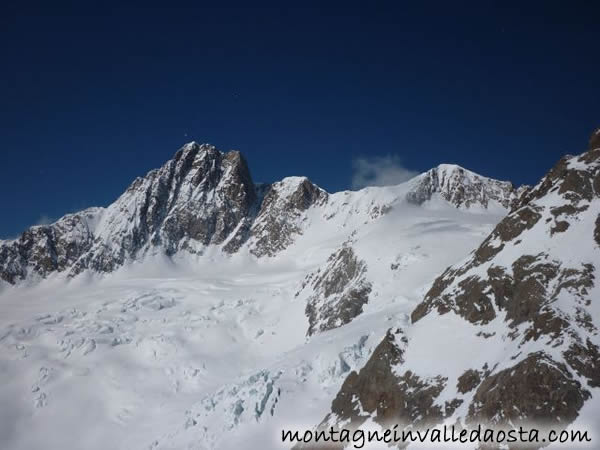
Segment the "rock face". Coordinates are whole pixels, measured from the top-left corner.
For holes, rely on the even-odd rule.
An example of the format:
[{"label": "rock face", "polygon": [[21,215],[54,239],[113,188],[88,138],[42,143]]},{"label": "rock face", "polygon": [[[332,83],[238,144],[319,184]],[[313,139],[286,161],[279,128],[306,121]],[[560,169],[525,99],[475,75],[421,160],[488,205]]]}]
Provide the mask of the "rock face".
[{"label": "rock face", "polygon": [[368,301],[372,286],[366,277],[366,263],[358,259],[349,243],[330,255],[324,268],[308,276],[304,283],[312,289],[312,293],[308,299],[306,309],[306,313],[309,319],[308,335],[338,327],[348,323],[362,312],[363,307]]},{"label": "rock face", "polygon": [[[484,242],[464,262],[448,268],[433,284],[412,314],[412,325],[405,330],[390,331],[361,371],[350,373],[332,405],[331,412],[319,426],[359,426],[369,418],[380,424],[391,422],[416,426],[439,423],[486,424],[511,427],[533,423],[563,428],[573,422],[594,388],[600,387],[600,334],[598,330],[600,314],[600,291],[596,282],[600,261],[600,246],[597,235],[600,207],[600,141],[596,132],[587,153],[565,157],[534,187],[521,195],[510,214],[503,219]],[[463,349],[454,347],[455,359],[464,363],[453,368],[425,368],[419,354],[426,352],[428,361],[449,361],[444,340],[454,340],[467,348],[487,349],[471,359],[460,359]],[[436,172],[426,175],[424,179],[442,178]],[[508,203],[511,196],[501,196],[499,188],[497,198]],[[460,197],[455,197],[457,204],[462,204]]]},{"label": "rock face", "polygon": [[433,194],[438,193],[442,198],[458,207],[468,208],[472,206],[477,205],[487,208],[490,202],[494,201],[508,209],[528,187],[524,186],[516,190],[510,182],[495,180],[478,175],[459,166],[448,164],[442,164],[417,177],[414,181],[414,186],[407,194],[407,201],[416,204],[421,204],[432,198]]},{"label": "rock face", "polygon": [[[138,260],[148,254],[161,253],[171,256],[181,251],[201,255],[210,247],[216,247],[226,254],[247,251],[256,257],[272,257],[286,249],[310,227],[309,210],[319,208],[321,217],[329,219],[339,214],[352,215],[366,215],[366,220],[376,220],[390,210],[391,206],[384,202],[362,203],[359,196],[356,204],[350,205],[343,201],[332,202],[329,194],[303,177],[290,177],[269,185],[255,185],[245,160],[238,151],[222,152],[210,145],[191,142],[182,147],[165,165],[135,180],[117,200],[106,208],[94,208],[68,215],[49,225],[32,227],[15,240],[0,242],[0,280],[12,284],[27,279],[44,278],[54,273],[64,273],[71,278],[87,270],[100,273],[110,273],[130,261]],[[516,195],[511,184],[482,177],[457,166],[443,165],[409,181],[411,189],[407,196],[411,202],[422,203],[437,194],[457,207],[468,207],[476,204],[486,208],[492,200],[505,207]],[[364,287],[345,296],[358,296],[355,300],[359,303],[369,294]],[[564,227],[564,223],[557,223],[557,233]]]},{"label": "rock face", "polygon": [[321,206],[327,201],[328,195],[325,191],[313,184],[306,177],[288,177],[267,187],[258,215],[251,229],[251,252],[256,256],[272,256],[284,249],[293,242],[295,236],[302,233],[302,222],[304,218],[304,212],[313,206]]},{"label": "rock face", "polygon": [[[421,425],[437,422],[443,415],[444,409],[433,402],[443,389],[446,381],[442,376],[435,380],[424,380],[409,370],[401,374],[395,372],[394,367],[403,363],[403,353],[408,341],[400,329],[388,331],[387,335],[375,350],[367,363],[359,373],[352,372],[345,381],[340,391],[332,403],[332,412],[338,420],[349,421],[351,427],[358,427],[371,415],[376,416],[383,424],[402,418],[405,424]],[[360,415],[356,415],[357,407],[362,408]],[[325,423],[329,422],[334,416],[326,417]]]},{"label": "rock face", "polygon": [[11,284],[27,277],[30,271],[43,277],[54,271],[64,271],[75,265],[80,257],[92,247],[94,239],[93,232],[96,222],[103,212],[102,208],[92,208],[76,214],[67,215],[52,225],[36,226],[24,232],[18,239],[4,243],[0,247],[0,279]]},{"label": "rock face", "polygon": [[[101,224],[100,235],[104,245],[112,247],[118,252],[125,251],[122,256],[109,251],[108,260],[111,256],[120,264],[126,256],[134,256],[148,244],[162,247],[167,254],[172,254],[183,248],[193,252],[203,246],[222,243],[235,232],[239,225],[248,215],[256,201],[257,195],[246,163],[239,152],[222,153],[211,146],[192,143],[185,146],[162,168],[150,172],[143,178],[138,178],[117,201],[108,208]],[[104,259],[102,253],[91,259],[92,267],[103,271],[102,263],[99,267],[93,262]]]},{"label": "rock face", "polygon": [[564,364],[558,363],[542,352],[533,353],[517,364],[488,377],[480,384],[469,407],[468,421],[474,423],[498,424],[502,425],[521,422],[525,419],[547,426],[556,426],[563,422],[570,423],[577,417],[577,413],[590,395],[575,378]]}]

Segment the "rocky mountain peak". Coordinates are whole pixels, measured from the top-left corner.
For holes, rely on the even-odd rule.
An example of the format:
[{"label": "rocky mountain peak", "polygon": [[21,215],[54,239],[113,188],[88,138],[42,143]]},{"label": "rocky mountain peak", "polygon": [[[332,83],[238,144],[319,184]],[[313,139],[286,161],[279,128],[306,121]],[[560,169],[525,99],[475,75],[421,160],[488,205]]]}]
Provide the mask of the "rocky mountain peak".
[{"label": "rocky mountain peak", "polygon": [[222,177],[231,183],[238,183],[253,188],[254,186],[247,163],[239,151],[234,151],[222,152],[218,150],[212,144],[200,144],[193,142],[184,145],[177,153],[172,160],[166,163],[163,167],[168,166],[171,162],[175,165],[174,170],[176,177],[181,178],[186,177],[190,171],[192,174],[191,182],[196,186],[203,184],[204,188],[212,188],[220,181]]},{"label": "rocky mountain peak", "polygon": [[540,182],[526,193],[517,203],[517,207],[522,207],[553,193],[562,197],[562,201],[570,203],[575,207],[581,202],[590,202],[600,191],[600,179],[598,172],[600,165],[600,135],[597,131],[591,137],[587,151],[577,156],[566,155],[544,176]]},{"label": "rocky mountain peak", "polygon": [[434,194],[438,194],[445,200],[458,207],[469,208],[476,205],[487,208],[491,202],[495,202],[503,207],[508,209],[518,194],[511,182],[492,179],[477,174],[460,166],[452,164],[442,164],[416,177],[413,181],[413,186],[407,194],[407,201],[416,204],[421,204],[431,199]]},{"label": "rocky mountain peak", "polygon": [[274,196],[285,201],[289,207],[303,211],[307,209],[318,201],[327,197],[327,192],[311,182],[308,178],[295,176],[293,177],[287,177],[278,182],[274,183],[266,196]]},{"label": "rocky mountain peak", "polygon": [[302,234],[302,223],[305,218],[305,213],[310,207],[322,205],[327,201],[328,193],[311,182],[305,177],[287,177],[280,181],[262,187],[263,193],[262,201],[256,218],[252,226],[250,250],[255,256],[273,256],[291,244],[295,236]]}]

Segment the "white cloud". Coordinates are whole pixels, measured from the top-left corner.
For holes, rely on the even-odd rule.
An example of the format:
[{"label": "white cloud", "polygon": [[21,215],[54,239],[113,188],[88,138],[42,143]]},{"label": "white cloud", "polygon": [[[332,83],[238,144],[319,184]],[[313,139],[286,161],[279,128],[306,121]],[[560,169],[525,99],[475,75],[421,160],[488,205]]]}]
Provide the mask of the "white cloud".
[{"label": "white cloud", "polygon": [[360,189],[367,186],[382,186],[399,184],[412,178],[418,174],[418,172],[405,168],[401,163],[400,158],[396,155],[385,155],[387,156],[369,157],[361,157],[353,159],[352,189]]},{"label": "white cloud", "polygon": [[42,214],[36,221],[34,224],[34,226],[44,225],[48,225],[54,222],[56,220],[45,214]]},{"label": "white cloud", "polygon": [[[57,220],[45,214],[41,214],[38,218],[31,226],[35,226],[48,225],[55,222]],[[18,239],[21,235],[21,233],[20,233],[16,235],[9,235],[1,236],[0,234],[0,241],[3,240],[13,240]]]}]

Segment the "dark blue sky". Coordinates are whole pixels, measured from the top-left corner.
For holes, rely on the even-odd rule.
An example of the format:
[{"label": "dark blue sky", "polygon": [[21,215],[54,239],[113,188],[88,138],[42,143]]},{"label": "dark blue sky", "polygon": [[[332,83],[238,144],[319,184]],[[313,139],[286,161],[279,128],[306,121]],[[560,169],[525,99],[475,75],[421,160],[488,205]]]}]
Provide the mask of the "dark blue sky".
[{"label": "dark blue sky", "polygon": [[18,6],[2,6],[0,13],[0,196],[1,206],[0,237],[12,237],[31,224],[91,205],[108,205],[134,178],[164,163],[186,141],[210,142],[222,149],[239,149],[246,155],[255,181],[273,181],[288,175],[305,175],[331,192],[351,187],[353,158],[397,155],[408,169],[423,171],[442,162],[457,163],[485,175],[521,183],[533,183],[563,154],[584,151],[588,134],[600,123],[599,2],[443,2],[390,2],[334,3],[278,2],[279,6],[213,7],[217,2],[184,6],[168,1],[169,8],[142,3],[137,6],[106,6],[105,2],[76,2],[64,7],[50,1],[40,7],[28,1]]}]

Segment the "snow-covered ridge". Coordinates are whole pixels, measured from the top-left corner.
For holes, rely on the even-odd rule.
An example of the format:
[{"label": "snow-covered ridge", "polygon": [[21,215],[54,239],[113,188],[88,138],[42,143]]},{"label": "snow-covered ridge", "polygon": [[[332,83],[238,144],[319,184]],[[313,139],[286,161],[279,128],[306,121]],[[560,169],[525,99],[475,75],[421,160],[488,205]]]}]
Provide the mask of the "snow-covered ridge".
[{"label": "snow-covered ridge", "polygon": [[[381,217],[396,204],[406,201],[421,205],[438,197],[458,208],[474,207],[507,209],[516,194],[510,183],[489,179],[454,165],[441,165],[401,185],[328,194],[305,177],[289,177],[269,185],[256,185],[253,181],[247,163],[239,151],[221,152],[211,145],[192,142],[185,145],[163,166],[137,178],[115,202],[105,208],[93,208],[63,217],[54,224],[32,227],[15,240],[0,242],[0,280],[13,284],[26,279],[31,280],[61,274],[72,277],[89,270],[98,273],[110,273],[126,264],[143,259],[149,254],[163,253],[170,256],[182,251],[198,255],[217,250],[227,254],[248,253],[257,257],[271,257],[285,249],[324,218],[349,221],[353,217],[362,217],[368,221]],[[317,210],[321,219],[314,219],[313,209]]]}]

